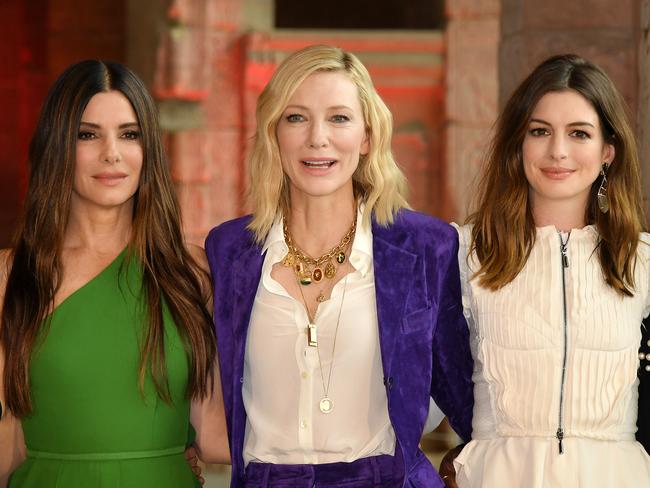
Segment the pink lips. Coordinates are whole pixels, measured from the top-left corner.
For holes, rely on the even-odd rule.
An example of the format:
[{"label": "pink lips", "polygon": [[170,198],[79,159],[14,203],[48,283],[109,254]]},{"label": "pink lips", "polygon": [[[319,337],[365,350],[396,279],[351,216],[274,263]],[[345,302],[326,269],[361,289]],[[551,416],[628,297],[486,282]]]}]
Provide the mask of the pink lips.
[{"label": "pink lips", "polygon": [[568,168],[558,167],[548,167],[546,168],[542,168],[541,171],[545,176],[551,179],[558,180],[562,180],[569,177],[576,171]]},{"label": "pink lips", "polygon": [[110,186],[115,186],[122,182],[128,175],[126,173],[118,172],[103,172],[93,175],[93,178],[103,185]]}]

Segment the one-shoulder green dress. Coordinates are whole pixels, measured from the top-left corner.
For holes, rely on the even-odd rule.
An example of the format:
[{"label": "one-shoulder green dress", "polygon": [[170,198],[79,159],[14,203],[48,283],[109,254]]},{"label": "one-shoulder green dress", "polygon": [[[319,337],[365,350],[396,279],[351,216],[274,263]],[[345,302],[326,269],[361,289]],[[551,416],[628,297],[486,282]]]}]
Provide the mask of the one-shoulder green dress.
[{"label": "one-shoulder green dress", "polygon": [[27,460],[12,474],[9,488],[179,488],[200,486],[183,456],[189,428],[189,402],[185,395],[188,378],[188,358],[170,312],[163,306],[167,370],[173,403],[169,404],[158,398],[150,376],[145,380],[144,395],[139,387],[140,342],[146,314],[141,270],[135,259],[127,259],[124,251],[106,269],[60,304],[52,313],[50,327],[34,350],[30,367],[30,382],[33,410],[22,422],[27,450]]}]

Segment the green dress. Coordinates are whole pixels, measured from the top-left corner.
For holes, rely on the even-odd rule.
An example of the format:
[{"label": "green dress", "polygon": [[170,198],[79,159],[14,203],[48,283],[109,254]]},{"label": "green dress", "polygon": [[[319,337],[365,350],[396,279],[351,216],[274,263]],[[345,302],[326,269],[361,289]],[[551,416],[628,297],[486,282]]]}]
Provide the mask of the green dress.
[{"label": "green dress", "polygon": [[189,402],[185,394],[189,374],[188,358],[170,313],[164,306],[165,349],[170,390],[173,401],[170,405],[157,397],[151,377],[146,378],[143,395],[138,383],[139,343],[146,313],[141,287],[142,275],[139,266],[123,252],[107,268],[60,304],[52,313],[49,331],[34,350],[30,368],[30,384],[34,411],[22,420],[28,459],[12,474],[9,488],[146,488],[179,488],[200,486],[183,456],[189,428]]}]

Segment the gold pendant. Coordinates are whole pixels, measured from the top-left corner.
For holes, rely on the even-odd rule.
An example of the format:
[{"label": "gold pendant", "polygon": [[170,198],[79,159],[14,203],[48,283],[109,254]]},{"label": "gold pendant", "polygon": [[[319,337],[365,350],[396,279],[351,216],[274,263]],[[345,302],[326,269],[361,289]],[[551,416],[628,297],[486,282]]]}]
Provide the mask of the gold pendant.
[{"label": "gold pendant", "polygon": [[304,274],[305,270],[304,264],[301,262],[299,261],[295,263],[293,268],[296,275],[300,277]]},{"label": "gold pendant", "polygon": [[319,295],[317,297],[317,302],[321,303],[327,300],[322,291],[319,292]]},{"label": "gold pendant", "polygon": [[318,344],[317,339],[317,326],[314,324],[309,323],[307,330],[308,340],[308,345],[312,347],[317,347]]},{"label": "gold pendant", "polygon": [[326,396],[321,399],[319,403],[319,407],[320,411],[324,414],[328,414],[332,412],[333,408],[333,403],[331,399]]},{"label": "gold pendant", "polygon": [[315,267],[312,273],[312,277],[313,281],[317,283],[321,281],[323,276],[323,272],[321,268],[319,267]]},{"label": "gold pendant", "polygon": [[335,265],[330,261],[331,262],[328,262],[325,268],[325,275],[328,279],[332,279],[336,274],[337,270]]}]

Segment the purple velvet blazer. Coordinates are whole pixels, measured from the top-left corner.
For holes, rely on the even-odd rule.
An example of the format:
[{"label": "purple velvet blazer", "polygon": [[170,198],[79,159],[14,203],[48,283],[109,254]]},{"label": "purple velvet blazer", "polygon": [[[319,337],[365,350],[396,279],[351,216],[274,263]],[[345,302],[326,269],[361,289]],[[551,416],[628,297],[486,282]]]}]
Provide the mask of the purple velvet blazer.
[{"label": "purple velvet blazer", "polygon": [[[384,381],[387,391],[389,415],[398,441],[396,452],[403,462],[396,462],[396,476],[404,478],[403,487],[443,487],[443,482],[418,446],[425,422],[431,397],[448,417],[455,431],[466,440],[470,438],[473,403],[473,388],[471,378],[473,365],[469,345],[468,329],[462,311],[459,271],[457,262],[458,236],[452,227],[432,217],[403,209],[392,224],[385,228],[373,222],[372,227],[376,297]],[[232,460],[232,488],[243,486],[245,470],[242,457],[246,420],[242,394],[245,342],[264,257],[246,227],[251,217],[243,217],[222,224],[211,231],[205,244],[214,286],[214,310],[222,384]]]}]

